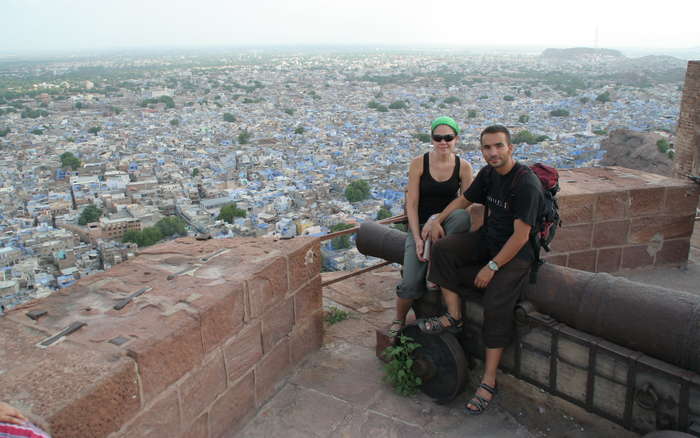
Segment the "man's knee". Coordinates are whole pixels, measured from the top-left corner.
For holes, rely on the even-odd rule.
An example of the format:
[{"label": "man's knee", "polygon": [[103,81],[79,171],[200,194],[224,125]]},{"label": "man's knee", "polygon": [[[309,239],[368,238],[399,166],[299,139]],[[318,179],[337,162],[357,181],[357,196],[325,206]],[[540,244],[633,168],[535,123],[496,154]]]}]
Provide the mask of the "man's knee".
[{"label": "man's knee", "polygon": [[459,209],[452,212],[445,221],[444,228],[447,233],[461,232],[465,232],[470,230],[471,224],[471,217],[468,211],[463,209]]}]

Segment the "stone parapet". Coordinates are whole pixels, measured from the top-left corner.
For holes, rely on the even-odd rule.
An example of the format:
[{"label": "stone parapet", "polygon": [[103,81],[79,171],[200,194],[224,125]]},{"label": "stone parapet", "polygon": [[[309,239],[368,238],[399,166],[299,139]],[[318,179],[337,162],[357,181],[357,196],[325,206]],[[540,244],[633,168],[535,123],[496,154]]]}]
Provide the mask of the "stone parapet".
[{"label": "stone parapet", "polygon": [[[257,239],[229,239],[202,241],[184,238],[142,250],[138,257],[104,272],[83,279],[71,287],[0,317],[0,398],[47,423],[55,438],[140,437],[220,437],[235,432],[272,396],[289,370],[309,353],[319,348],[323,337],[319,240],[308,237],[274,242]],[[37,345],[77,321],[87,324],[47,347]],[[142,293],[120,309],[114,309],[121,299],[137,292]],[[35,321],[26,316],[30,311],[47,311],[46,315]]]},{"label": "stone parapet", "polygon": [[689,181],[618,167],[586,168],[560,170],[560,187],[559,201],[562,224],[552,245],[552,252],[543,254],[546,260],[563,266],[595,272],[614,272],[625,269],[656,265],[681,265],[687,262],[696,211],[700,186]]}]

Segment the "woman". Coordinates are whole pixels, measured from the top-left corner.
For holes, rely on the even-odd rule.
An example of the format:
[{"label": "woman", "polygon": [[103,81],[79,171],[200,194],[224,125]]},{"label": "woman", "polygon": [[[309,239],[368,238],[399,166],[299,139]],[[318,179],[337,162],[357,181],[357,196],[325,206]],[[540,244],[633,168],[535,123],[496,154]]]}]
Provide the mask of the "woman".
[{"label": "woman", "polygon": [[[460,130],[459,126],[452,118],[444,116],[434,120],[431,125],[431,137],[433,150],[413,159],[409,168],[409,178],[406,205],[409,227],[404,256],[402,281],[397,288],[396,317],[389,330],[390,337],[396,337],[405,324],[406,316],[414,300],[423,296],[426,291],[426,275],[428,267],[428,259],[423,257],[426,243],[421,239],[421,228],[430,220],[431,216],[441,212],[455,197],[468,188],[472,180],[472,169],[470,164],[455,154],[455,148]],[[443,222],[446,234],[470,231],[470,217],[466,210],[456,210]],[[429,254],[429,247],[425,255]]]}]

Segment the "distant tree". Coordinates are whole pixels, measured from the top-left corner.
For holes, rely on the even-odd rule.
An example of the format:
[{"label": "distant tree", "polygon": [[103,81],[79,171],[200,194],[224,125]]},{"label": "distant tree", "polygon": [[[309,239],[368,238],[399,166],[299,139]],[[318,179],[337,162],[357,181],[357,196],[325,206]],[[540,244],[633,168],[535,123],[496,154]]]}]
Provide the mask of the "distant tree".
[{"label": "distant tree", "polygon": [[514,144],[519,144],[524,143],[531,144],[535,144],[549,139],[546,135],[536,135],[527,130],[520,131],[512,137],[511,142]]},{"label": "distant tree", "polygon": [[381,112],[388,112],[388,108],[384,105],[381,105],[381,104],[377,106],[376,111]]},{"label": "distant tree", "polygon": [[449,104],[460,103],[460,99],[454,96],[450,96],[443,100],[444,104]]},{"label": "distant tree", "polygon": [[656,142],[656,144],[659,151],[660,152],[666,154],[668,151],[670,146],[669,142],[665,139],[661,139]]},{"label": "distant tree", "polygon": [[550,116],[557,117],[568,117],[570,114],[568,110],[562,109],[557,109],[550,111]]},{"label": "distant tree", "polygon": [[608,102],[611,100],[609,91],[606,91],[600,94],[596,97],[596,101],[599,102],[603,103]]},{"label": "distant tree", "polygon": [[[344,235],[342,236],[336,237],[331,240],[331,245],[333,249],[337,250],[350,248],[350,239],[348,235]],[[345,223],[339,223],[330,227],[330,232],[335,232],[353,228],[353,226],[349,224]]]},{"label": "distant tree", "polygon": [[398,100],[393,102],[389,105],[389,109],[403,109],[407,108],[407,106],[406,102],[401,100]]},{"label": "distant tree", "polygon": [[179,119],[174,118],[176,119],[171,119],[169,123],[170,123],[171,126],[179,126],[180,122]]},{"label": "distant tree", "polygon": [[76,102],[74,105],[75,109],[79,110],[83,108],[84,108],[84,104],[81,102]]},{"label": "distant tree", "polygon": [[607,130],[603,129],[597,129],[592,132],[596,135],[605,135],[607,134]]},{"label": "distant tree", "polygon": [[186,235],[186,231],[185,222],[180,218],[176,216],[168,216],[158,221],[155,226],[160,230],[161,235],[167,237],[177,235],[182,236]]},{"label": "distant tree", "polygon": [[586,103],[590,102],[590,98],[589,98],[585,96],[583,98],[582,96],[579,100],[581,104],[588,104]]},{"label": "distant tree", "polygon": [[43,135],[44,131],[40,129],[37,128],[30,131],[31,134],[36,135]]},{"label": "distant tree", "polygon": [[480,95],[478,99],[480,100],[484,100],[489,98],[489,96],[487,95]]},{"label": "distant tree", "polygon": [[370,195],[370,187],[367,181],[363,180],[357,180],[350,183],[347,187],[345,191],[345,195],[348,201],[352,203],[362,201],[368,199]]},{"label": "distant tree", "polygon": [[246,211],[237,207],[236,203],[232,203],[226,205],[222,207],[218,216],[217,219],[223,220],[229,223],[233,223],[234,219],[238,217],[241,218],[246,218]]},{"label": "distant tree", "polygon": [[70,152],[66,152],[60,155],[60,159],[61,163],[61,167],[69,167],[73,170],[78,169],[81,165],[81,161]]},{"label": "distant tree", "polygon": [[295,128],[294,133],[297,134],[302,134],[306,131],[305,130],[303,126],[299,126]]},{"label": "distant tree", "polygon": [[198,168],[194,168],[191,174],[192,178],[196,177],[200,174],[200,170]]},{"label": "distant tree", "polygon": [[287,114],[291,116],[294,115],[295,111],[295,109],[291,108],[285,108],[283,111]]},{"label": "distant tree", "polygon": [[247,144],[252,136],[252,135],[247,129],[243,129],[238,135],[238,142],[241,144]]},{"label": "distant tree", "polygon": [[93,204],[90,204],[84,208],[79,217],[78,222],[79,225],[85,225],[89,223],[97,221],[102,214],[103,213],[101,209],[97,207]]},{"label": "distant tree", "polygon": [[141,232],[142,240],[143,244],[138,246],[149,246],[154,244],[161,240],[164,236],[162,235],[160,230],[156,227],[145,227]]},{"label": "distant tree", "polygon": [[92,134],[96,134],[101,131],[101,127],[99,126],[93,126],[88,129],[88,132]]},{"label": "distant tree", "polygon": [[75,142],[75,138],[71,136],[70,136],[66,138],[66,142],[67,141],[71,143],[74,143]]},{"label": "distant tree", "polygon": [[5,128],[0,130],[0,137],[4,137],[10,132],[10,128]]},{"label": "distant tree", "polygon": [[430,143],[431,141],[431,135],[427,133],[416,133],[415,135],[414,133],[414,138],[417,138],[420,142],[425,143]]},{"label": "distant tree", "polygon": [[473,109],[469,109],[471,110],[468,110],[468,118],[476,118],[477,116],[477,111]]},{"label": "distant tree", "polygon": [[674,159],[675,155],[675,151],[673,149],[669,149],[667,153],[668,158],[672,160]]},{"label": "distant tree", "polygon": [[514,101],[515,99],[515,97],[511,95],[507,95],[503,97],[503,100],[506,101]]},{"label": "distant tree", "polygon": [[111,106],[110,108],[113,113],[117,115],[121,114],[123,110],[120,108],[115,106]]},{"label": "distant tree", "polygon": [[122,242],[127,243],[129,242],[137,244],[140,247],[144,246],[143,241],[142,233],[137,230],[129,230],[124,233],[122,238]]},{"label": "distant tree", "polygon": [[230,123],[235,122],[236,120],[235,116],[232,114],[227,112],[223,114],[223,120]]},{"label": "distant tree", "polygon": [[382,206],[379,210],[377,214],[376,219],[379,220],[385,219],[391,217],[392,215],[389,209],[388,209],[384,206]]},{"label": "distant tree", "polygon": [[527,123],[529,120],[529,115],[523,114],[519,116],[519,122],[522,123]]},{"label": "distant tree", "polygon": [[376,109],[380,104],[374,100],[372,100],[367,104],[368,108],[372,109]]},{"label": "distant tree", "polygon": [[532,95],[532,94],[531,90],[526,90],[525,89],[524,94],[527,97],[531,97]]}]

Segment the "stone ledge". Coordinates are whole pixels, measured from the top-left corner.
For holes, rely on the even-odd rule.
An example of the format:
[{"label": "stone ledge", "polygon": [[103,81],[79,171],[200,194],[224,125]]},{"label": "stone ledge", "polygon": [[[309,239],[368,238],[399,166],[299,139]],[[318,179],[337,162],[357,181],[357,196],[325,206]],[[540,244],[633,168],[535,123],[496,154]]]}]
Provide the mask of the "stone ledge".
[{"label": "stone ledge", "polygon": [[[3,378],[0,397],[46,422],[55,438],[123,436],[133,433],[143,437],[165,420],[173,437],[186,436],[188,430],[207,430],[211,437],[218,437],[224,425],[239,428],[221,415],[231,415],[223,401],[258,393],[257,399],[235,401],[238,419],[246,419],[267,398],[286,371],[269,368],[280,360],[291,365],[319,347],[323,328],[320,322],[320,252],[318,239],[305,238],[277,241],[258,239],[230,239],[199,241],[187,237],[142,250],[137,257],[104,272],[83,279],[71,287],[10,312],[0,320],[0,373]],[[76,321],[86,322],[85,326],[45,349],[35,345]],[[290,314],[279,328],[267,311],[285,301]],[[122,299],[136,292],[143,292],[118,311],[112,307]],[[34,322],[24,314],[30,310],[48,310],[48,314]],[[246,352],[242,363],[237,363],[236,351]],[[300,335],[311,341],[309,345],[299,341]]]}]

